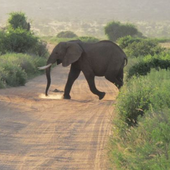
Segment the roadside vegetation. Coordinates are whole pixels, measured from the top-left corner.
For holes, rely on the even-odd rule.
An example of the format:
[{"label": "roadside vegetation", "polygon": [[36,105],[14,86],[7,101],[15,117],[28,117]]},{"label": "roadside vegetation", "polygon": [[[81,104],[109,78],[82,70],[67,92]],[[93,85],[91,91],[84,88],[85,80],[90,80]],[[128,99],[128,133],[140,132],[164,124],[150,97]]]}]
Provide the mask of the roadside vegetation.
[{"label": "roadside vegetation", "polygon": [[31,30],[30,23],[28,22],[26,17],[24,13],[18,12],[14,12],[9,14],[10,15],[9,17],[7,26],[2,30],[0,30],[0,84],[0,88],[15,86],[25,85],[27,79],[31,78],[43,72],[38,71],[37,67],[45,64],[47,56],[48,56],[48,51],[46,47],[46,43],[40,40],[40,38],[34,35],[34,34]]},{"label": "roadside vegetation", "polygon": [[160,46],[160,42],[166,42],[166,39],[153,39],[137,37],[133,37],[128,35],[117,40],[117,42],[124,50],[128,57],[128,65],[125,69],[125,83],[118,96],[115,105],[115,111],[116,115],[113,120],[112,136],[110,137],[109,150],[110,167],[113,169],[130,170],[165,170],[170,169],[170,102],[169,98],[170,94],[170,69],[170,51]]},{"label": "roadside vegetation", "polygon": [[25,85],[25,84],[27,80],[28,79],[40,74],[41,73],[37,68],[37,67],[42,66],[45,62],[46,60],[43,58],[42,57],[25,54],[19,53],[6,53],[8,54],[1,55],[0,58],[0,88],[3,88],[11,86],[18,86]]},{"label": "roadside vegetation", "polygon": [[[42,37],[43,40],[49,43],[57,45],[59,42],[63,42],[75,40],[80,40],[84,42],[89,42],[93,43],[91,42],[96,42],[100,40],[101,39],[95,38],[97,37],[87,36],[83,36],[77,37],[79,36],[73,36],[72,38],[71,34],[72,36],[72,32],[70,30],[71,35],[68,34],[68,30],[67,32],[66,30],[66,34],[64,34],[65,32],[61,32],[62,34],[59,33],[59,34],[56,35],[58,36],[46,36]],[[60,36],[62,35],[63,33],[64,36]],[[59,36],[57,35],[61,35]],[[66,36],[64,35],[66,35],[68,36]]]}]

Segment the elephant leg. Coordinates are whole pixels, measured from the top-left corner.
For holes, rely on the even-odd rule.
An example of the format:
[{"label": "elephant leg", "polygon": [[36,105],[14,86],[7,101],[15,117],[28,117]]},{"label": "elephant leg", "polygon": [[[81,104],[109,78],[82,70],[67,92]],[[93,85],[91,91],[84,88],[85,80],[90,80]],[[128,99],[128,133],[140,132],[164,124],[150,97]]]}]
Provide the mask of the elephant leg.
[{"label": "elephant leg", "polygon": [[92,93],[94,93],[96,96],[97,94],[100,100],[103,99],[104,95],[105,97],[105,92],[101,92],[98,90],[97,89],[95,85],[94,76],[95,75],[89,74],[84,73],[86,79],[88,83],[90,89]]},{"label": "elephant leg", "polygon": [[119,90],[122,86],[123,84],[123,78],[122,80],[123,77],[119,75],[124,75],[122,73],[124,72],[120,73],[116,76],[114,75],[116,74],[107,74],[106,73],[105,78],[117,86]]},{"label": "elephant leg", "polygon": [[71,66],[70,71],[68,77],[64,92],[63,98],[66,99],[71,99],[70,93],[72,86],[74,82],[78,77],[80,73],[81,70],[76,68],[72,65]]},{"label": "elephant leg", "polygon": [[123,73],[123,69],[121,69],[118,74],[117,77],[118,82],[119,80],[119,88],[118,86],[119,90],[123,85],[123,80],[124,76]]}]

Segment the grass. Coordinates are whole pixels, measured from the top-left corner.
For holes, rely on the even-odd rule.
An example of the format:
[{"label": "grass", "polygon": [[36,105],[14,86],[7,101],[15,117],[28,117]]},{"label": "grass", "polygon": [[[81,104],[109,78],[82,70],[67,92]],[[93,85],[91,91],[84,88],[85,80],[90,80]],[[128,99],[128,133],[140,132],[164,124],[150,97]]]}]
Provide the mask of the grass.
[{"label": "grass", "polygon": [[101,41],[97,38],[89,36],[85,36],[72,38],[59,38],[56,36],[57,37],[49,36],[45,36],[40,38],[42,39],[42,40],[52,44],[58,44],[60,42],[65,42],[73,40],[80,40],[84,42],[94,42]]},{"label": "grass", "polygon": [[[72,41],[70,40],[75,40],[76,38],[59,38],[56,36],[57,37],[53,36],[44,36],[40,38],[42,39],[42,40],[52,44],[56,44],[56,46],[59,42]],[[77,38],[77,39],[78,39],[79,38]]]},{"label": "grass", "polygon": [[140,120],[137,128],[133,127],[127,130],[121,138],[117,132],[117,127],[114,127],[113,135],[110,141],[110,146],[111,146],[109,154],[112,163],[117,169],[122,170],[168,170],[170,167],[170,134],[170,109],[166,109],[162,111],[151,111],[146,114],[144,118]]},{"label": "grass", "polygon": [[42,73],[42,71],[39,71],[37,67],[44,65],[46,61],[46,58],[44,58],[37,56],[33,56],[25,54],[8,53],[4,55],[1,55],[0,58],[1,61],[0,66],[0,88],[3,88],[11,86],[16,86],[25,85],[26,81],[30,78],[34,77]]},{"label": "grass", "polygon": [[170,92],[170,70],[161,70],[157,71],[152,69],[148,75],[141,77],[133,77],[122,89],[117,99],[116,106],[116,115],[113,121],[113,133],[110,139],[109,158],[110,158],[111,166],[121,170],[165,170],[170,169],[170,102],[170,98],[169,100]]}]

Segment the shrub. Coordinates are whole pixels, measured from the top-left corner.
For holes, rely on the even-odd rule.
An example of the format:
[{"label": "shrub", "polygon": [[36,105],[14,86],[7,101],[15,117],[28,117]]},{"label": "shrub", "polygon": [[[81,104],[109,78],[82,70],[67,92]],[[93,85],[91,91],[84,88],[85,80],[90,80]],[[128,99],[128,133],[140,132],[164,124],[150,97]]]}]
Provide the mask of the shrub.
[{"label": "shrub", "polygon": [[79,37],[80,40],[84,42],[92,43],[97,42],[100,40],[94,37],[84,36],[81,37]]},{"label": "shrub", "polygon": [[120,47],[124,49],[127,55],[131,57],[136,57],[148,55],[150,54],[151,55],[159,54],[164,51],[164,47],[163,49],[159,44],[158,40],[154,39],[135,38],[130,36],[128,36],[118,39],[117,43],[118,43]]},{"label": "shrub", "polygon": [[141,39],[141,40],[137,42],[135,41],[128,45],[128,46],[125,50],[127,55],[130,56],[137,57],[142,56],[149,55],[149,54],[153,56],[153,55],[158,54],[159,54],[165,50],[159,45],[157,41],[148,39]]},{"label": "shrub", "polygon": [[78,37],[74,32],[70,31],[63,31],[57,34],[58,39],[59,38],[77,38]]},{"label": "shrub", "polygon": [[105,27],[104,30],[105,28],[105,33],[108,37],[108,39],[115,42],[118,39],[122,37],[129,36],[127,35],[134,36],[142,36],[142,35],[137,29],[134,25],[130,24],[126,23],[128,24],[121,24],[123,23],[113,21],[113,22],[108,23]]},{"label": "shrub", "polygon": [[[161,170],[165,170],[170,168],[170,101],[169,97],[170,95],[170,70],[157,70],[151,69],[151,72],[147,76],[139,77],[134,77],[128,81],[122,89],[118,96],[116,104],[116,115],[114,115],[113,126],[113,134],[110,139],[109,152],[109,156],[112,168],[110,169],[120,169],[124,170],[128,169],[141,170],[145,169],[148,170],[156,169]],[[152,56],[147,56],[143,61],[151,59]],[[164,59],[169,58],[168,54]]]},{"label": "shrub", "polygon": [[3,83],[9,86],[14,86],[14,87],[16,86],[25,85],[27,78],[27,73],[26,75],[25,71],[22,70],[20,66],[19,68],[16,64],[12,63],[4,63],[3,66],[3,74],[1,76],[1,81],[6,83]]},{"label": "shrub", "polygon": [[133,37],[128,35],[128,36],[123,37],[118,39],[117,42],[122,49],[126,49],[129,45],[135,42],[136,43],[141,42],[142,39],[137,37]]},{"label": "shrub", "polygon": [[6,86],[6,83],[3,78],[4,76],[4,70],[1,66],[0,68],[0,89],[3,88],[7,87]]},{"label": "shrub", "polygon": [[6,48],[4,43],[5,39],[5,35],[4,31],[1,31],[0,29],[0,55],[5,53],[5,48]]},{"label": "shrub", "polygon": [[137,62],[129,68],[127,76],[127,78],[130,78],[135,75],[135,76],[139,76],[148,74],[152,68],[159,69],[159,68],[163,69],[167,69],[170,68],[170,54],[166,53],[161,53],[163,54],[153,56],[149,55],[141,58],[139,58],[138,62]]},{"label": "shrub", "polygon": [[24,13],[20,12],[13,12],[9,14],[10,16],[8,20],[10,30],[11,28],[14,29],[19,29],[17,28],[22,29],[29,31],[30,31],[30,23],[27,22],[27,19]]},{"label": "shrub", "polygon": [[18,29],[13,30],[15,29],[10,29],[6,34],[5,42],[4,43],[6,46],[6,51],[20,53],[25,53],[30,50],[30,49],[35,47],[38,42],[38,38],[33,35],[32,33],[27,31],[23,29],[17,28]]},{"label": "shrub", "polygon": [[28,49],[27,53],[32,55],[36,55],[41,57],[45,57],[45,58],[50,55],[49,54],[47,47],[47,43],[43,41],[42,42],[39,38],[37,42],[35,45],[36,46],[34,46],[29,49]]},{"label": "shrub", "polygon": [[43,42],[30,31],[27,29],[25,25],[27,25],[25,14],[23,13],[14,12],[14,13],[9,14],[11,15],[8,21],[9,23],[9,25],[5,31],[0,31],[0,55],[10,52],[23,53],[28,53],[45,57],[48,55],[48,51],[46,47],[46,43],[44,42]]},{"label": "shrub", "polygon": [[16,30],[12,29],[8,30],[8,32],[2,34],[1,32],[0,36],[1,40],[0,41],[0,49],[2,49],[1,54],[4,54],[8,52],[23,53],[28,53],[38,55],[44,57],[45,57],[48,55],[48,51],[45,42],[40,41],[38,37],[34,36],[34,34],[23,29],[17,28]]},{"label": "shrub", "polygon": [[121,121],[125,122],[130,126],[135,125],[137,124],[138,116],[143,116],[145,112],[149,110],[151,107],[155,109],[158,109],[166,107],[170,108],[170,97],[169,99],[170,93],[170,85],[169,87],[170,81],[170,71],[162,70],[158,71],[152,70],[151,71],[149,75],[138,78],[134,77],[123,87],[121,92],[119,94],[116,105],[117,111]]},{"label": "shrub", "polygon": [[140,120],[137,128],[131,128],[125,131],[124,136],[120,137],[118,130],[116,126],[114,126],[114,131],[110,143],[110,148],[109,155],[112,163],[114,167],[116,166],[117,169],[128,170],[132,170],[130,169],[137,170],[166,170],[170,168],[170,109],[166,109],[162,111],[151,111],[146,113],[144,118]]},{"label": "shrub", "polygon": [[10,53],[12,54],[7,54],[0,56],[1,63],[0,64],[0,88],[3,88],[7,86],[16,86],[23,85],[25,84],[27,79],[41,73],[37,68],[38,67],[44,65],[46,61],[46,59],[36,56],[32,56],[24,54],[20,54]]}]

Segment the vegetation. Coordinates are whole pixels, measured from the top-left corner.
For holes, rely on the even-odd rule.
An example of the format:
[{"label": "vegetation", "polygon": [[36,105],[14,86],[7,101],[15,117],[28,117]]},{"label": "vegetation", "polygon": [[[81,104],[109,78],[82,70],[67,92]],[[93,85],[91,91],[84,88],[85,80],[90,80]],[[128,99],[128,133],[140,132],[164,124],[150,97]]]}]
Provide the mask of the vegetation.
[{"label": "vegetation", "polygon": [[158,40],[154,39],[150,39],[136,38],[130,36],[126,36],[121,38],[117,41],[121,48],[123,48],[127,55],[127,56],[136,57],[142,56],[151,55],[159,54],[164,51],[164,47],[163,49],[159,44]]},{"label": "vegetation", "polygon": [[30,27],[28,22],[26,20],[25,14],[20,12],[12,12],[14,13],[10,13],[10,18],[8,19],[8,23],[7,27],[3,30],[0,31],[0,84],[0,88],[3,88],[11,86],[18,86],[23,85],[26,83],[27,79],[32,77],[42,72],[38,71],[37,67],[45,64],[46,58],[48,52],[46,47],[46,43],[43,42],[36,36],[30,31]]},{"label": "vegetation", "polygon": [[58,44],[60,42],[65,42],[75,40],[80,40],[84,42],[90,42],[88,43],[94,42],[98,42],[99,40],[99,39],[94,37],[88,36],[84,36],[73,38],[61,38],[49,36],[45,36],[47,37],[42,37],[43,40],[49,42],[49,43]]},{"label": "vegetation", "polygon": [[125,36],[118,39],[117,42],[122,49],[126,49],[130,44],[135,43],[142,42],[140,41],[144,40],[138,37],[133,37],[129,35],[127,36]]},{"label": "vegetation", "polygon": [[129,59],[128,65],[126,68],[126,81],[117,98],[115,106],[116,116],[114,116],[113,125],[113,134],[110,140],[109,159],[110,157],[111,167],[124,170],[144,170],[142,169],[150,170],[154,169],[159,170],[165,170],[170,168],[170,147],[169,143],[170,139],[170,104],[169,97],[170,85],[169,87],[170,79],[170,73],[169,69],[170,65],[170,55],[169,51],[164,49],[159,46],[159,42],[165,42],[165,39],[155,39],[139,38],[128,36],[121,38],[117,41],[127,54]]},{"label": "vegetation", "polygon": [[111,161],[116,165],[118,169],[129,169],[140,170],[145,169],[149,170],[156,169],[169,169],[170,165],[169,163],[170,149],[170,144],[169,146],[170,138],[170,114],[169,110],[170,106],[169,96],[170,86],[169,87],[170,79],[170,71],[165,70],[161,70],[157,71],[153,70],[146,76],[131,79],[124,87],[119,95],[117,99],[116,107],[117,113],[117,118],[114,117],[114,125],[113,135],[110,142],[110,146],[111,148],[109,153]]},{"label": "vegetation", "polygon": [[169,71],[163,70],[155,71],[157,70],[152,70],[147,76],[139,77],[134,77],[129,81],[126,84],[119,95],[118,100],[118,104],[117,108],[120,116],[122,120],[124,120],[129,125],[133,125],[137,123],[137,119],[139,115],[143,115],[145,111],[149,110],[149,107],[155,108],[159,108],[159,109],[166,106],[170,107],[168,103],[169,101],[168,96],[169,96],[168,92],[166,92],[169,88],[168,84],[170,80],[167,80],[170,78]]},{"label": "vegetation", "polygon": [[9,14],[10,16],[8,20],[8,29],[18,29],[16,28],[23,29],[29,31],[30,31],[30,24],[31,23],[27,22],[27,19],[24,13],[20,12],[13,12]]},{"label": "vegetation", "polygon": [[46,57],[48,53],[46,46],[46,43],[41,41],[38,37],[33,34],[25,25],[28,25],[28,23],[24,14],[19,12],[20,13],[15,12],[14,13],[10,13],[10,17],[8,21],[9,21],[8,25],[4,31],[0,31],[0,55],[3,54],[10,52],[21,53],[26,53],[38,55],[44,57]]},{"label": "vegetation", "polygon": [[63,31],[57,34],[58,39],[59,38],[77,38],[78,37],[74,32],[70,31]]},{"label": "vegetation", "polygon": [[83,37],[79,37],[80,40],[84,42],[87,42],[92,43],[100,41],[98,38],[86,36],[81,36]]},{"label": "vegetation", "polygon": [[141,120],[137,128],[130,128],[127,132],[127,129],[122,137],[117,133],[117,127],[114,127],[113,136],[111,142],[112,150],[109,154],[114,165],[116,165],[116,168],[122,170],[132,170],[130,169],[137,170],[165,170],[169,169],[170,165],[169,155],[170,153],[170,144],[169,146],[170,138],[169,134],[170,132],[170,114],[169,109],[166,109],[162,111],[152,111],[148,112],[144,119]]},{"label": "vegetation", "polygon": [[123,24],[119,22],[114,21],[109,23],[105,26],[105,33],[108,37],[108,39],[115,42],[118,39],[122,37],[129,36],[127,35],[134,36],[142,36],[142,32],[141,34],[136,27],[134,25],[130,24]]},{"label": "vegetation", "polygon": [[57,45],[59,42],[64,42],[78,39],[76,38],[61,38],[50,36],[45,36],[41,37],[42,40],[49,43]]},{"label": "vegetation", "polygon": [[26,82],[28,78],[32,78],[31,77],[39,74],[41,73],[43,73],[36,68],[43,65],[44,65],[46,61],[46,59],[38,56],[33,56],[25,54],[9,53],[0,56],[0,88],[3,88],[11,86],[16,86],[25,85]]},{"label": "vegetation", "polygon": [[148,55],[144,57],[141,57],[137,60],[136,60],[135,64],[134,64],[128,69],[127,74],[127,78],[130,78],[135,75],[135,76],[146,75],[149,73],[152,68],[154,68],[158,70],[160,69],[158,68],[165,69],[169,69],[170,67],[170,54],[165,52],[163,53],[162,53],[158,55],[153,55],[155,56]]}]

